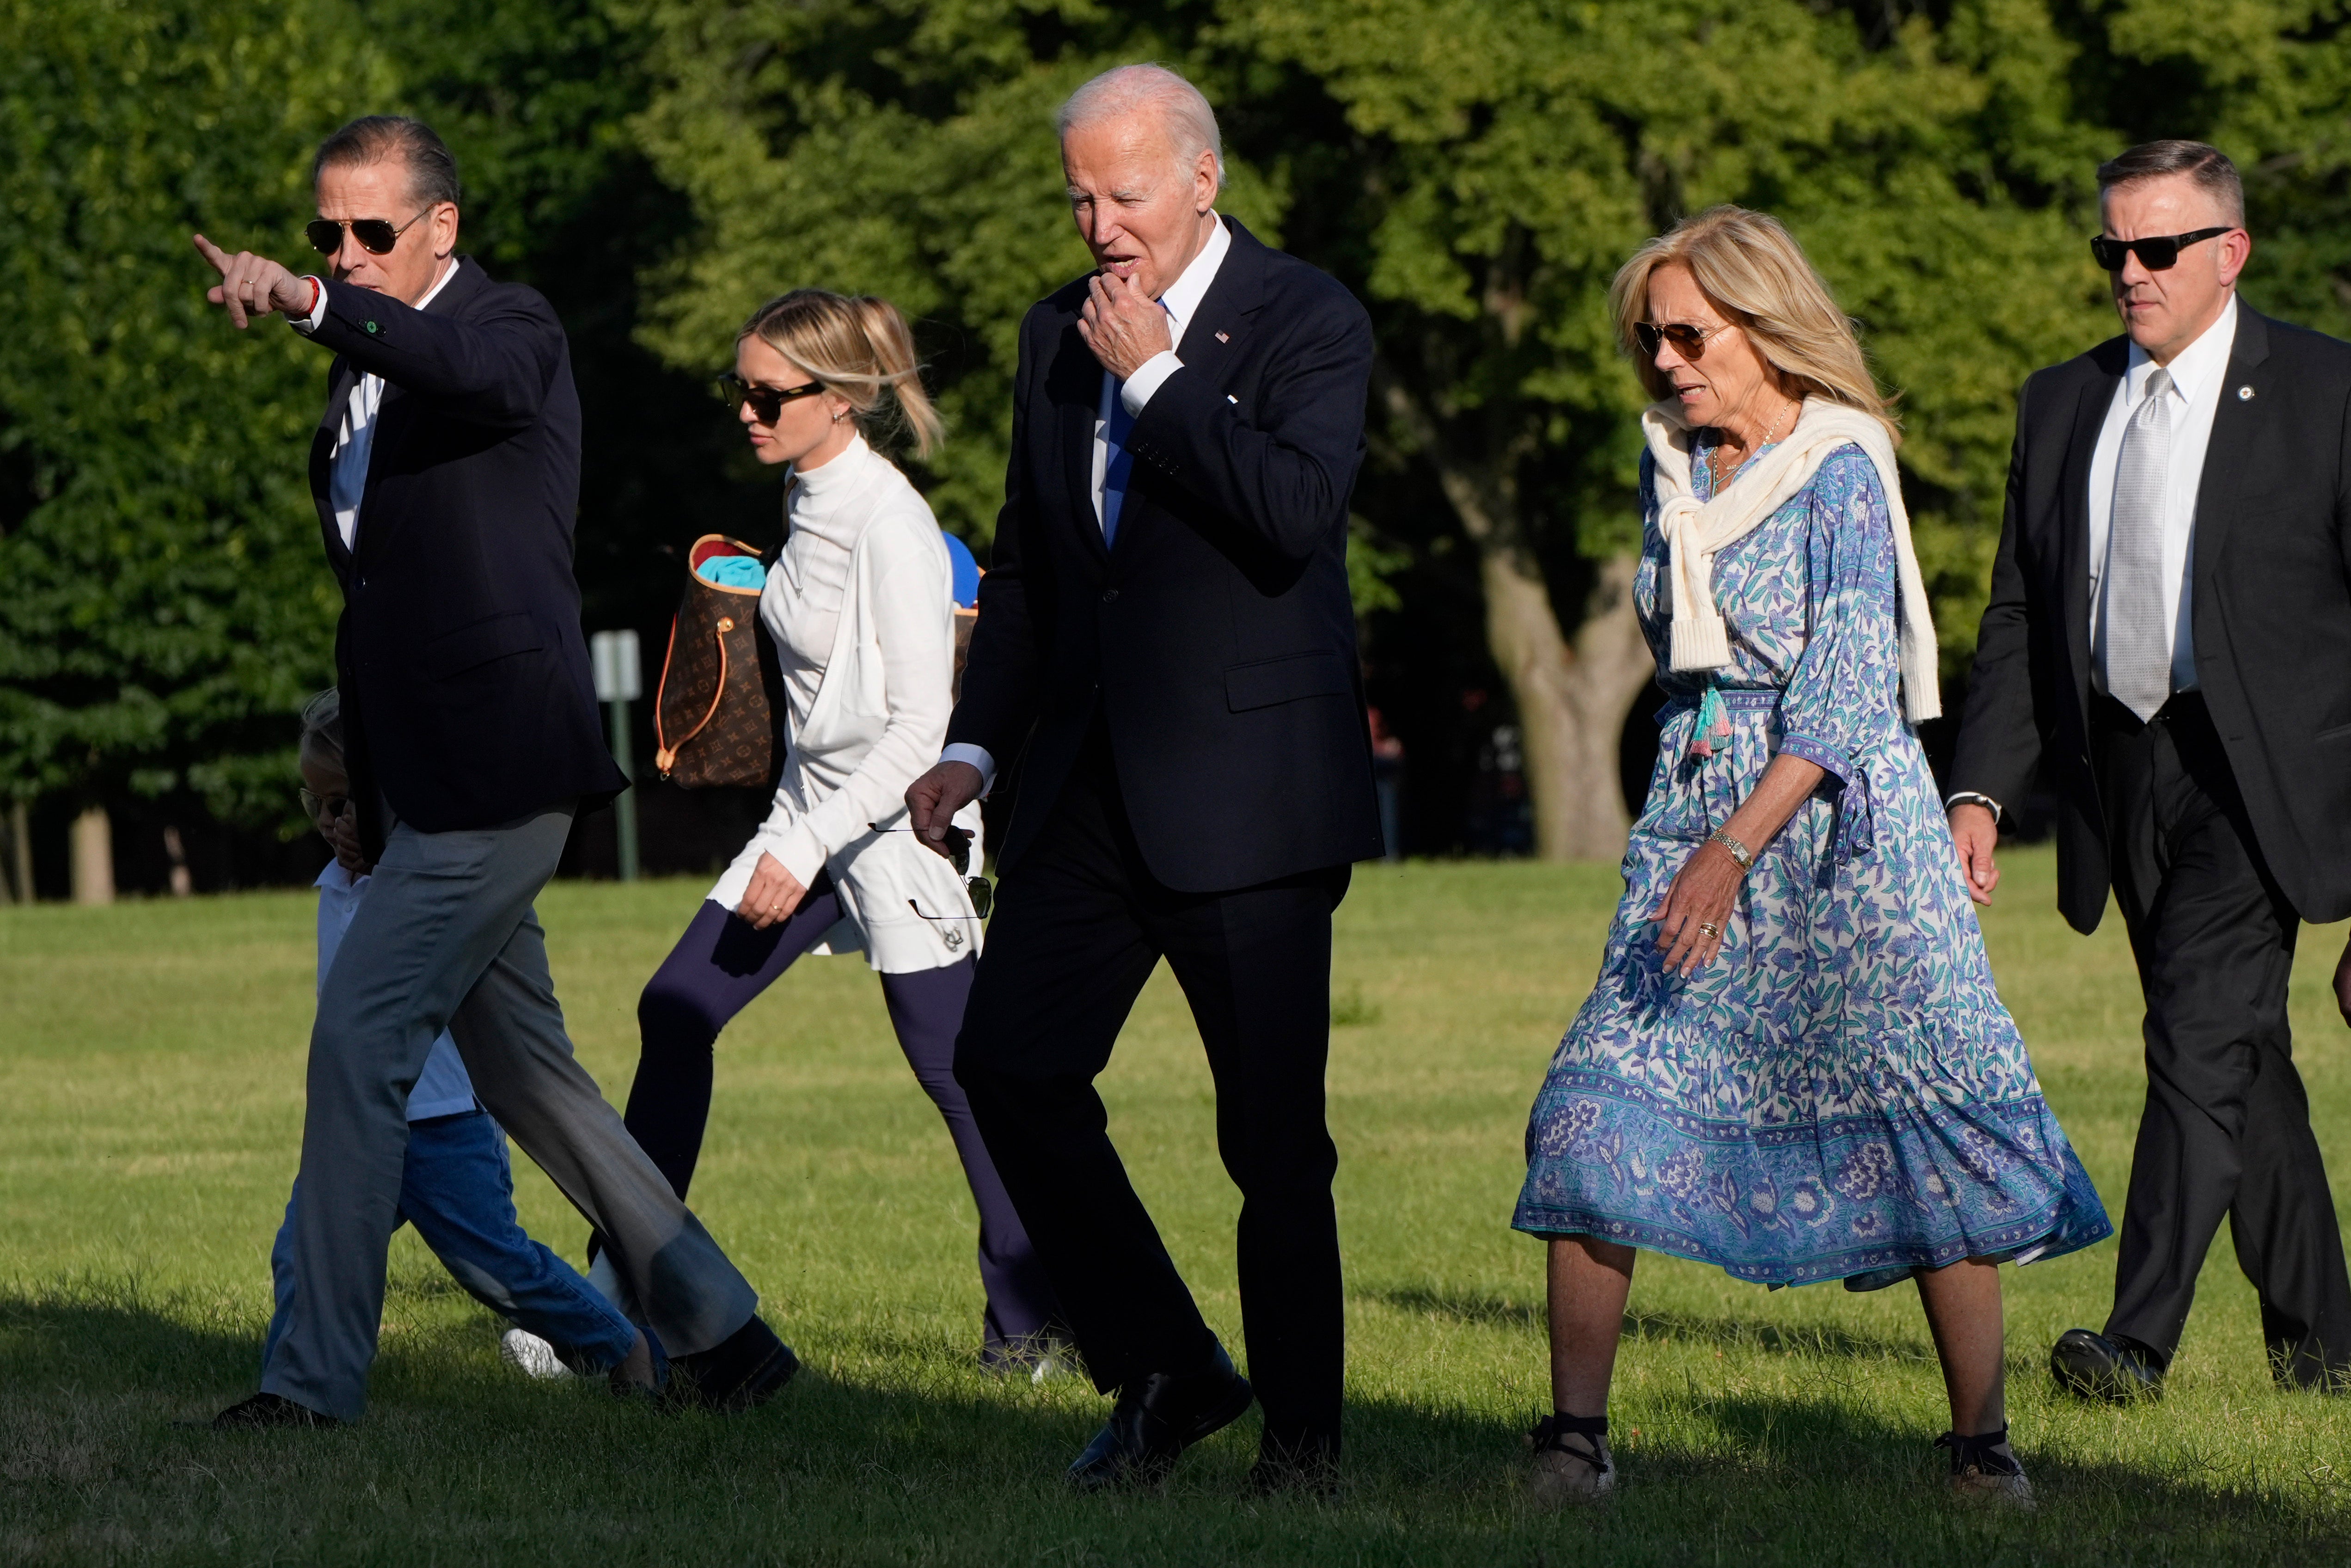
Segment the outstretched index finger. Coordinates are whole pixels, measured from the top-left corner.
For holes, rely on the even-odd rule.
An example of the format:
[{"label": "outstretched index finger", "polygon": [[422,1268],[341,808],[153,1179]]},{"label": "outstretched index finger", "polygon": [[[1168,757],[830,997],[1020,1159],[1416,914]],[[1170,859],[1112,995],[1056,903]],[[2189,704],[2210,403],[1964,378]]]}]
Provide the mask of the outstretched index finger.
[{"label": "outstretched index finger", "polygon": [[202,256],[225,277],[229,269],[229,259],[220,249],[201,234],[191,235],[194,246]]}]

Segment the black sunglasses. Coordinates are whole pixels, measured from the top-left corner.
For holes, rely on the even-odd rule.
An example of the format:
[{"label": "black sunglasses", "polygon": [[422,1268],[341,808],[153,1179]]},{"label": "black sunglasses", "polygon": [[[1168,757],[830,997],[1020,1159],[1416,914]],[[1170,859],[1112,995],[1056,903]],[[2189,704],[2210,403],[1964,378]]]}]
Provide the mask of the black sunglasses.
[{"label": "black sunglasses", "polygon": [[[970,856],[973,836],[970,831],[951,827],[947,830],[947,857],[958,874],[966,879],[967,892],[971,900],[975,915],[984,920],[992,909],[992,885],[985,876],[971,875]],[[910,899],[909,904],[918,916],[928,922],[967,918],[960,915],[932,915]],[[868,823],[877,832],[914,831],[911,826],[890,827],[880,823]]]},{"label": "black sunglasses", "polygon": [[773,388],[752,383],[735,372],[729,371],[716,377],[714,385],[717,397],[731,408],[738,408],[748,403],[759,423],[771,426],[778,421],[785,402],[817,394],[825,390],[821,382],[813,381],[788,388]]},{"label": "black sunglasses", "polygon": [[341,249],[343,229],[348,228],[365,251],[380,256],[392,252],[400,236],[434,209],[429,206],[396,228],[387,220],[377,218],[349,220],[316,219],[306,225],[305,232],[310,243],[321,255],[334,256]]},{"label": "black sunglasses", "polygon": [[1685,360],[1693,362],[1702,359],[1708,339],[1729,327],[1729,323],[1703,329],[1686,323],[1635,324],[1634,333],[1644,358],[1655,359],[1663,342],[1670,341]]},{"label": "black sunglasses", "polygon": [[2091,238],[2090,245],[2097,266],[2111,273],[2120,272],[2134,251],[2148,271],[2166,271],[2175,266],[2182,247],[2233,232],[2233,225],[2222,225],[2176,235],[2146,237],[2126,240],[2102,235]]}]

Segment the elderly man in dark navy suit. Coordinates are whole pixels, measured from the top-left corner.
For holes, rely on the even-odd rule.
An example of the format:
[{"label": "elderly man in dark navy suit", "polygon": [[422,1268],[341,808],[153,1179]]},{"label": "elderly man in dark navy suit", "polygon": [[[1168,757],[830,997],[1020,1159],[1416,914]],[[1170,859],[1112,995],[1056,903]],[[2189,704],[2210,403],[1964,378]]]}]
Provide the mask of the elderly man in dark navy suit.
[{"label": "elderly man in dark navy suit", "polygon": [[532,902],[555,870],[576,810],[608,800],[626,784],[601,741],[571,561],[581,423],[561,323],[535,290],[496,282],[458,254],[455,162],[429,127],[402,117],[366,117],[336,132],[318,152],[312,244],[331,261],[331,277],[299,277],[271,259],[193,242],[221,277],[208,295],[238,326],[275,312],[336,355],[309,465],[328,556],[346,595],[336,646],[351,794],[373,884],[322,985],[311,1045],[294,1250],[296,1301],[255,1395],[215,1418],[221,1427],[333,1425],[360,1416],[376,1342],[407,1138],[404,1104],[435,1037],[450,1030],[484,1104],[610,1242],[626,1310],[644,1330],[614,1382],[737,1410],[780,1388],[798,1363],[756,1313],[757,1296],[642,1151],[571,1053]]},{"label": "elderly man in dark navy suit", "polygon": [[[953,813],[1018,757],[1022,782],[1000,855],[1001,895],[958,1045],[956,1071],[1099,1387],[1119,1396],[1110,1421],[1070,1472],[1083,1489],[1157,1479],[1185,1448],[1263,1400],[1258,1487],[1328,1487],[1338,1455],[1343,1355],[1341,1270],[1331,1186],[1337,1157],[1323,1118],[1332,916],[1354,862],[1383,852],[1345,568],[1348,502],[1360,462],[1372,344],[1367,314],[1342,286],[1215,211],[1223,169],[1214,113],[1195,89],[1160,67],[1110,71],[1077,91],[1061,114],[1067,192],[1098,269],[1034,307],[1022,326],[1008,486],[964,685],[942,760],[907,795],[916,826],[940,845]],[[1165,956],[1191,1004],[1217,1083],[1219,1152],[1243,1195],[1238,1260],[1253,1391],[1207,1326],[1111,1145],[1094,1082],[1146,977]]]}]

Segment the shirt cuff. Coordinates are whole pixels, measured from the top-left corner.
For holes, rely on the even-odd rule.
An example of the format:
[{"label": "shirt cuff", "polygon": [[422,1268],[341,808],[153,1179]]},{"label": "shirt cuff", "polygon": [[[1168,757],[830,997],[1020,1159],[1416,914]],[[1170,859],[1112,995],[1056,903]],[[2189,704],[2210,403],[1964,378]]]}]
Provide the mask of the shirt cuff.
[{"label": "shirt cuff", "polygon": [[982,783],[979,798],[985,799],[992,790],[997,768],[990,754],[985,747],[967,743],[956,743],[945,746],[940,757],[940,762],[960,762],[971,766],[981,774]]},{"label": "shirt cuff", "polygon": [[322,280],[312,274],[304,277],[315,289],[313,307],[306,316],[288,316],[288,324],[295,329],[307,335],[316,330],[323,321],[328,301],[328,296]]},{"label": "shirt cuff", "polygon": [[1183,363],[1172,349],[1163,350],[1148,359],[1121,386],[1119,394],[1129,416],[1139,416],[1153,394]]},{"label": "shirt cuff", "polygon": [[1984,807],[1991,812],[1997,826],[2004,817],[2004,809],[2000,802],[1986,795],[1972,791],[1956,791],[1946,798],[1944,804],[1947,812],[1952,808],[1961,804],[1977,804]]}]

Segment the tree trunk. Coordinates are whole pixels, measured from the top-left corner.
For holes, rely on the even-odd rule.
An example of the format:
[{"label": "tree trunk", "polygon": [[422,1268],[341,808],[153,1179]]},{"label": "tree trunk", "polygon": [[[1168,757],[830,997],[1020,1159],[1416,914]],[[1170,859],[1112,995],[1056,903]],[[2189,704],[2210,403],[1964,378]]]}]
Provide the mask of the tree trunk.
[{"label": "tree trunk", "polygon": [[114,900],[115,889],[110,844],[110,820],[103,805],[91,805],[71,823],[70,846],[72,896],[77,904],[93,906],[110,905]]},{"label": "tree trunk", "polygon": [[28,807],[20,800],[13,804],[9,815],[13,865],[17,902],[26,905],[32,904],[36,898]]},{"label": "tree trunk", "polygon": [[1520,717],[1539,854],[1547,861],[1615,860],[1624,852],[1628,825],[1620,780],[1620,737],[1631,703],[1651,678],[1654,669],[1631,602],[1635,562],[1625,556],[1604,561],[1573,642],[1563,637],[1539,570],[1515,551],[1481,549],[1481,580],[1486,595],[1489,649],[1510,683]]},{"label": "tree trunk", "polygon": [[1653,676],[1654,665],[1640,631],[1631,597],[1635,564],[1628,556],[1603,560],[1572,639],[1563,633],[1520,515],[1516,474],[1522,454],[1515,444],[1469,458],[1448,448],[1433,419],[1394,377],[1383,377],[1387,404],[1437,468],[1441,486],[1479,552],[1489,652],[1512,693],[1523,737],[1526,779],[1534,810],[1537,853],[1543,861],[1615,860],[1623,854],[1629,825],[1620,783],[1619,742],[1630,704]]}]

